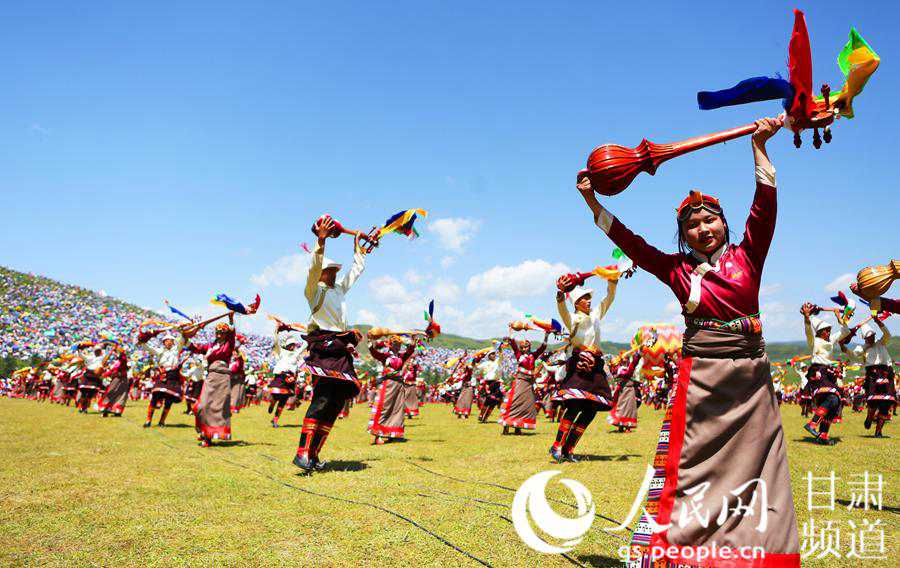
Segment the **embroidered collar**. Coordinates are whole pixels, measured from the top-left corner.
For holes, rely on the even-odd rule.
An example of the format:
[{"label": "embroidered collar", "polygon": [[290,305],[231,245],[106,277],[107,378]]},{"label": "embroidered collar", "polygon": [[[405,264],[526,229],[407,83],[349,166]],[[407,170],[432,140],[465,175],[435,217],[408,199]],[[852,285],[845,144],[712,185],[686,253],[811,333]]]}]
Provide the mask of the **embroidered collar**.
[{"label": "embroidered collar", "polygon": [[727,249],[728,246],[727,243],[721,246],[720,248],[707,258],[704,254],[698,252],[691,249],[691,255],[700,263],[706,263],[710,264],[714,266],[717,265],[719,260],[724,253]]}]

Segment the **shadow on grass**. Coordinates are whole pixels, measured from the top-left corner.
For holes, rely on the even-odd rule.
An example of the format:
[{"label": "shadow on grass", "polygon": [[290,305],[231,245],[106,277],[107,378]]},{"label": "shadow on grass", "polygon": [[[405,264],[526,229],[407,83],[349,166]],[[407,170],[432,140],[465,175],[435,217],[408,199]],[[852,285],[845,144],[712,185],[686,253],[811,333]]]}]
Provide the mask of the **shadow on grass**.
[{"label": "shadow on grass", "polygon": [[238,447],[261,446],[274,446],[274,443],[264,442],[253,442],[241,440],[231,440],[227,441],[217,441],[213,443],[214,446],[221,447]]},{"label": "shadow on grass", "polygon": [[622,560],[614,557],[599,555],[585,555],[576,557],[578,561],[585,565],[595,567],[619,567],[623,565]]},{"label": "shadow on grass", "polygon": [[[886,505],[882,505],[881,510],[893,513],[900,513],[900,507],[895,507]],[[835,502],[846,507],[850,507],[852,503],[848,500],[842,499],[836,499]],[[869,505],[869,509],[878,509],[870,501]],[[860,504],[853,508],[862,510],[864,507]]]},{"label": "shadow on grass", "polygon": [[[816,445],[820,445],[824,447],[828,447],[828,445],[820,443],[817,439],[810,436],[806,436],[802,438],[797,438],[792,441],[796,442],[809,444]],[[832,441],[832,445],[836,445],[842,441],[841,437],[833,437],[829,439]]]},{"label": "shadow on grass", "polygon": [[[357,472],[366,470],[369,467],[367,462],[373,460],[327,460],[324,469],[314,472],[318,475],[331,472]],[[304,476],[307,472],[303,472],[299,475]]]},{"label": "shadow on grass", "polygon": [[600,461],[628,461],[630,458],[635,457],[639,458],[644,456],[634,454],[608,455],[576,454],[578,459],[583,462]]},{"label": "shadow on grass", "polygon": [[191,424],[166,424],[162,426],[157,425],[157,427],[160,427],[165,429],[178,428],[191,428],[191,429],[195,428],[195,426]]}]

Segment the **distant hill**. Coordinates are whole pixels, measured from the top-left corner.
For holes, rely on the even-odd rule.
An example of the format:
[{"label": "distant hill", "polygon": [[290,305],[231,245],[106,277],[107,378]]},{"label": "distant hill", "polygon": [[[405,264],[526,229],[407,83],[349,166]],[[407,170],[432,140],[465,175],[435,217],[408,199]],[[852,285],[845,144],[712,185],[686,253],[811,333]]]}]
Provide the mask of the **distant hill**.
[{"label": "distant hill", "polygon": [[[0,357],[24,361],[36,358],[50,358],[79,341],[99,339],[104,333],[112,333],[127,342],[133,338],[138,324],[148,318],[161,318],[160,314],[149,312],[135,305],[77,286],[66,284],[47,278],[0,267]],[[491,345],[492,339],[481,340],[453,334],[442,334],[430,344],[435,348],[477,350]],[[771,361],[783,361],[808,351],[805,341],[767,343],[767,350]],[[246,349],[252,360],[261,361],[269,356],[271,345],[270,338],[248,334],[250,338]],[[601,342],[605,353],[617,353],[628,348],[629,344],[618,342]],[[891,338],[889,349],[895,359],[900,358],[900,338]],[[364,333],[370,329],[370,325],[355,325]],[[364,341],[359,350],[367,355]],[[787,380],[797,379],[791,372]]]}]

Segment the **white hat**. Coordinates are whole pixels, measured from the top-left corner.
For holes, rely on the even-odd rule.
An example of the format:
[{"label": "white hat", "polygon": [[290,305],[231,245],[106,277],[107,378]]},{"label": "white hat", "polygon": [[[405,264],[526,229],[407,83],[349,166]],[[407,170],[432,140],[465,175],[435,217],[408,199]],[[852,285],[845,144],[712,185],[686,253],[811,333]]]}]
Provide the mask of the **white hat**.
[{"label": "white hat", "polygon": [[861,337],[864,339],[871,335],[875,336],[875,331],[870,325],[866,324],[861,327],[859,332]]},{"label": "white hat", "polygon": [[813,316],[810,319],[813,328],[816,333],[825,329],[830,329],[832,326],[823,320],[817,317]]},{"label": "white hat", "polygon": [[589,288],[579,287],[574,288],[570,293],[570,297],[573,303],[577,302],[578,300],[587,295],[593,295],[593,290]]},{"label": "white hat", "polygon": [[175,336],[171,333],[166,333],[161,336],[161,340],[163,341],[170,340],[175,340]]},{"label": "white hat", "polygon": [[285,348],[291,345],[298,346],[301,342],[299,338],[292,334],[286,334],[280,339],[281,347]]},{"label": "white hat", "polygon": [[323,270],[331,268],[335,268],[339,269],[343,266],[341,264],[329,258],[325,257],[323,260]]}]

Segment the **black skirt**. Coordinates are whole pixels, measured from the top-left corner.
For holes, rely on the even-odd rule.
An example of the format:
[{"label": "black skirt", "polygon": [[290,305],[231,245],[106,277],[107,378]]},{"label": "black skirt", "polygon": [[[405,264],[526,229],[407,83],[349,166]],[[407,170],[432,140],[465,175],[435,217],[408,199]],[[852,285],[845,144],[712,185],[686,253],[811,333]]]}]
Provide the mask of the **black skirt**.
[{"label": "black skirt", "polygon": [[341,332],[322,330],[316,330],[302,337],[308,344],[309,355],[305,360],[307,369],[314,378],[323,377],[345,381],[353,385],[352,397],[359,392],[361,385],[356,375],[353,363],[353,357],[351,349],[358,341],[357,336],[351,331]]}]

